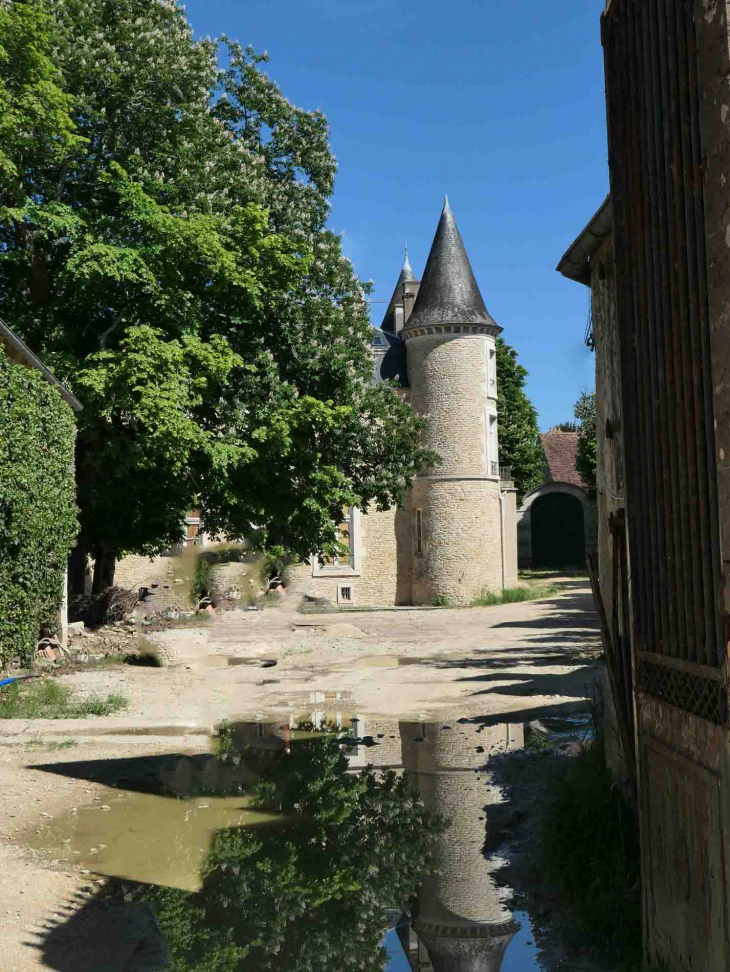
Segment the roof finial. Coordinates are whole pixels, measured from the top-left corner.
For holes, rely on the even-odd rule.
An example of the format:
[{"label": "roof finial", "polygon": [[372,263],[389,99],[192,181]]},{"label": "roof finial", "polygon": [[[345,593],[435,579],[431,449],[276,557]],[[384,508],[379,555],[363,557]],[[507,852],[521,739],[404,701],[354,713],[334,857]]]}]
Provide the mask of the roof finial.
[{"label": "roof finial", "polygon": [[406,241],[404,253],[404,258],[403,269],[412,273],[412,269],[410,265],[408,254],[408,247]]},{"label": "roof finial", "polygon": [[448,212],[449,210],[450,212],[450,207],[448,197],[445,193],[444,198],[444,211]]}]

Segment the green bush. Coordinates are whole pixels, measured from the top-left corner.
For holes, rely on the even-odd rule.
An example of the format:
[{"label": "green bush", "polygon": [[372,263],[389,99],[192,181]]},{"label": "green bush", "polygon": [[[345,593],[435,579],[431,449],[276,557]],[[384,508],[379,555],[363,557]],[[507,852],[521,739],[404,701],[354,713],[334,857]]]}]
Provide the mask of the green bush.
[{"label": "green bush", "polygon": [[545,878],[559,893],[571,918],[577,937],[583,944],[590,943],[615,969],[638,968],[641,946],[641,922],[638,833],[632,814],[606,763],[603,721],[601,712],[598,720],[594,719],[595,737],[577,756],[565,759],[562,769],[551,781],[547,808],[540,827],[538,860]]},{"label": "green bush", "polygon": [[74,418],[71,409],[40,373],[21,365],[11,364],[0,352],[0,669],[16,656],[25,664],[30,664],[42,626],[55,632],[58,611],[62,602],[64,577],[68,556],[78,530],[74,480],[72,468],[74,453]]}]

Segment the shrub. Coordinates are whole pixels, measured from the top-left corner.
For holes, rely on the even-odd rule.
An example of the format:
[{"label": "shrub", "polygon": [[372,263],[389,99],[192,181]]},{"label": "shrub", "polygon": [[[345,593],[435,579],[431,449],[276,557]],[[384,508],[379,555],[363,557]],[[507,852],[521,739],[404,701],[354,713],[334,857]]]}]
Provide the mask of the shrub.
[{"label": "shrub", "polygon": [[54,633],[57,626],[57,614],[62,602],[64,577],[68,556],[78,530],[73,471],[74,441],[74,419],[71,409],[41,374],[27,367],[9,362],[0,353],[0,668],[17,656],[24,665],[30,665],[42,626]]},{"label": "shrub", "polygon": [[590,942],[612,963],[611,968],[636,968],[641,948],[641,923],[638,834],[632,813],[606,764],[602,703],[594,698],[594,740],[576,756],[566,758],[562,769],[551,781],[546,812],[540,824],[538,861],[548,882],[557,889],[570,910],[571,920],[582,943]]}]

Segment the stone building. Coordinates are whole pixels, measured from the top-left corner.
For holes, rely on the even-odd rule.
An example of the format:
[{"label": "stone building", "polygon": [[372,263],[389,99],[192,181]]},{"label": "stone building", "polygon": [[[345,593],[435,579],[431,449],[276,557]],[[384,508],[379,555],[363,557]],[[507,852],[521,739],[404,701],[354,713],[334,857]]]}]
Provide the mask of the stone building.
[{"label": "stone building", "polygon": [[730,233],[727,176],[730,159],[730,115],[726,90],[730,71],[730,25],[727,5],[710,0],[608,0],[602,18],[611,196],[566,254],[560,269],[592,287],[594,336],[601,387],[599,460],[604,496],[600,506],[601,594],[607,608],[607,642],[611,642],[627,677],[618,690],[629,695],[626,764],[635,774],[640,838],[645,964],[674,971],[730,969],[730,701],[728,674],[730,611]]},{"label": "stone building", "polygon": [[[562,257],[557,270],[567,278],[588,286],[591,291],[591,308],[590,323],[585,336],[586,343],[595,353],[597,464],[596,477],[596,544],[601,592],[605,606],[612,619],[615,614],[618,637],[628,638],[627,591],[614,590],[614,552],[619,561],[625,546],[624,452],[622,414],[620,349],[617,323],[614,266],[613,213],[610,195]],[[616,723],[614,704],[609,691],[607,702],[607,722],[606,745],[608,762],[617,778],[626,781],[626,765]],[[616,576],[621,577],[621,564],[616,562]]]},{"label": "stone building", "polygon": [[551,430],[539,436],[544,458],[544,474],[542,483],[525,494],[517,511],[518,557],[520,567],[549,568],[584,567],[586,554],[596,548],[596,505],[591,501],[576,467],[578,433]]},{"label": "stone building", "polygon": [[497,593],[517,580],[516,490],[499,465],[497,415],[496,338],[502,331],[487,311],[451,209],[446,200],[421,281],[416,280],[407,257],[380,328],[372,327],[373,381],[396,380],[417,414],[427,420],[423,444],[441,457],[442,464],[422,471],[402,508],[382,512],[347,509],[339,530],[345,554],[321,562],[317,557],[293,570],[294,587],[337,603],[358,605],[467,604],[486,589]]},{"label": "stone building", "polygon": [[484,846],[498,844],[499,810],[504,797],[500,788],[493,783],[487,759],[492,755],[524,747],[524,726],[505,724],[487,727],[458,723],[400,723],[400,728],[403,768],[409,772],[427,808],[448,818],[451,824],[437,842],[438,873],[425,876],[418,892],[418,911],[409,943],[409,959],[415,972],[499,972],[506,949],[519,928],[505,904],[506,890],[498,887],[493,874],[506,863],[496,854],[484,854]]}]

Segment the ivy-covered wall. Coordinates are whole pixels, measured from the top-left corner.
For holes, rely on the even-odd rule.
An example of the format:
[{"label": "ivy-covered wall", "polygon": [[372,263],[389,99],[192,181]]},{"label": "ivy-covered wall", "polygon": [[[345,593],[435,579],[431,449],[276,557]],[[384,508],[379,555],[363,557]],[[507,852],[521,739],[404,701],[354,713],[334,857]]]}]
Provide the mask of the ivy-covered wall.
[{"label": "ivy-covered wall", "polygon": [[29,664],[43,624],[55,631],[59,609],[62,603],[64,576],[69,552],[78,530],[73,471],[74,439],[74,419],[72,410],[40,373],[22,365],[8,362],[0,346],[0,668],[16,657]]}]

